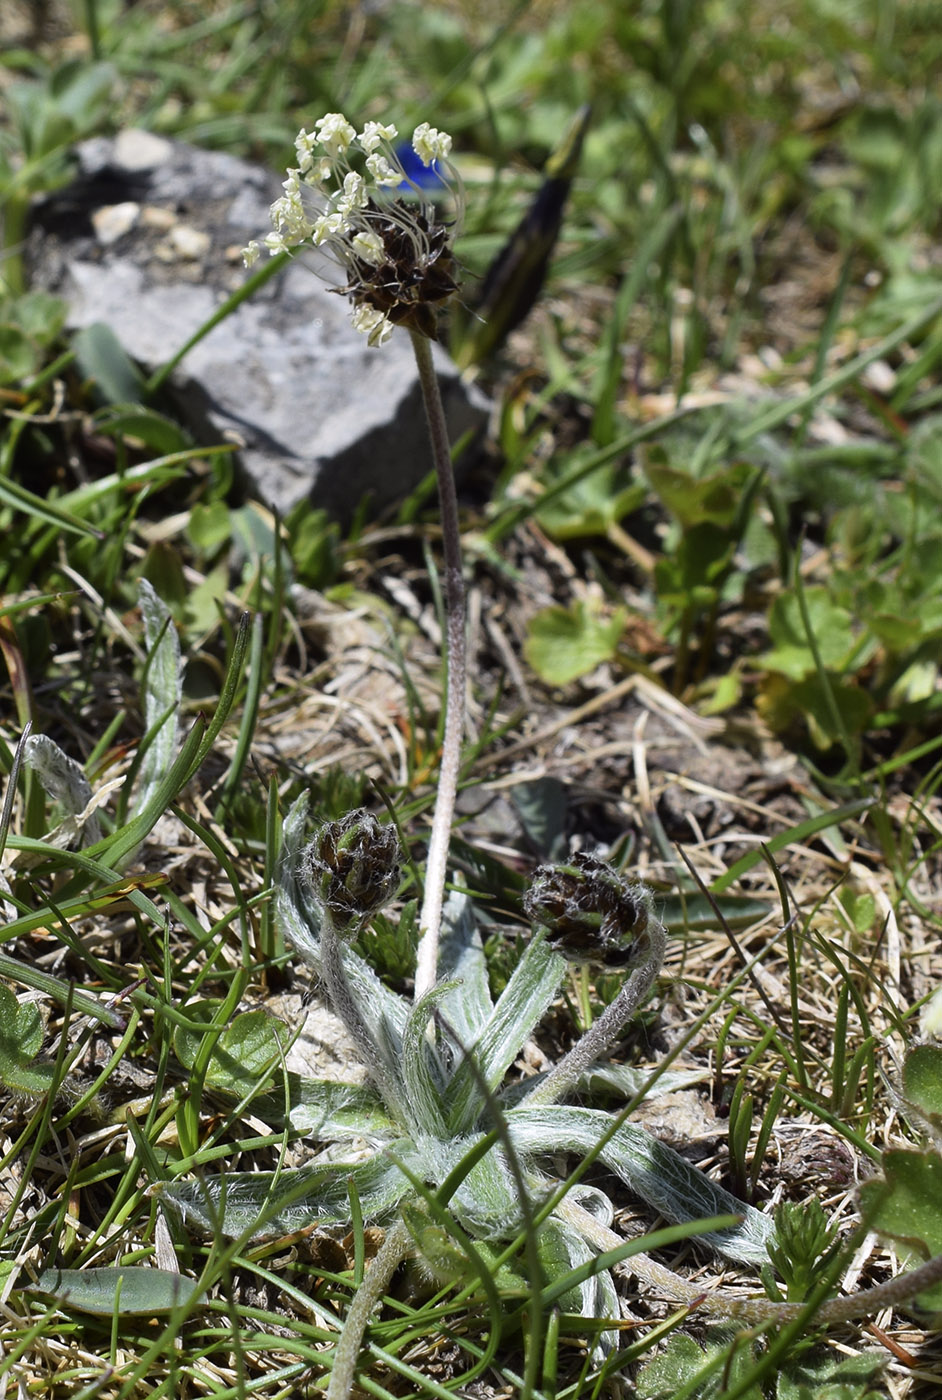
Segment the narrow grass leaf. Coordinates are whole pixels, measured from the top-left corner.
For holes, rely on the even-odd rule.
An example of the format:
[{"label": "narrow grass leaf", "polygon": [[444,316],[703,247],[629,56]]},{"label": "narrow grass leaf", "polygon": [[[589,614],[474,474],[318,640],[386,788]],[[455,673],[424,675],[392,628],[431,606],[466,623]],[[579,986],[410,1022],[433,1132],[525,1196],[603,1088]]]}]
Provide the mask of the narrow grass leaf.
[{"label": "narrow grass leaf", "polygon": [[900,346],[908,342],[942,313],[942,298],[937,298],[915,316],[830,375],[820,379],[803,393],[783,399],[762,411],[736,433],[736,446],[741,447],[782,424],[857,379],[867,367],[876,361],[891,357]]},{"label": "narrow grass leaf", "polygon": [[717,908],[727,925],[733,929],[749,928],[767,918],[770,912],[769,902],[748,896],[730,896],[717,900],[715,906],[702,894],[693,892],[666,896],[656,901],[658,915],[669,931],[686,931],[695,932],[716,930],[718,919]]},{"label": "narrow grass leaf", "polygon": [[114,870],[131,860],[146,836],[173,802],[199,766],[207,729],[205,720],[200,718],[193,726],[182,746],[172,767],[157,781],[145,806],[119,831],[101,843],[101,855]]},{"label": "narrow grass leaf", "polygon": [[605,330],[602,370],[593,395],[595,409],[592,425],[592,437],[597,446],[603,447],[612,441],[615,434],[617,400],[623,385],[626,330],[629,315],[640,297],[649,278],[651,265],[656,262],[677,228],[683,210],[678,206],[665,209],[660,201],[653,210],[633,257],[630,270],[621,283],[612,313]]},{"label": "narrow grass leaf", "polygon": [[101,1023],[117,1029],[123,1028],[126,1018],[98,998],[76,988],[71,984],[6,954],[0,953],[0,974],[19,984],[41,992],[62,1005],[70,1003],[77,1014],[88,1016]]},{"label": "narrow grass leaf", "polygon": [[0,503],[53,527],[57,530],[98,540],[104,539],[103,533],[63,507],[49,502],[37,496],[5,474],[0,476]]},{"label": "narrow grass leaf", "polygon": [[112,867],[117,867],[131,858],[142,841],[200,767],[213,746],[235,703],[248,641],[248,617],[243,613],[235,638],[221,694],[212,718],[208,723],[202,716],[197,720],[183,744],[172,767],[157,784],[148,803],[123,829],[108,840],[104,854]]},{"label": "narrow grass leaf", "polygon": [[121,404],[134,405],[141,403],[144,385],[143,377],[110,326],[101,322],[95,322],[77,331],[73,339],[73,348],[76,354],[78,368],[83,378],[93,380],[99,395],[110,405]]},{"label": "narrow grass leaf", "polygon": [[190,447],[181,451],[173,452],[129,468],[125,471],[108,475],[86,483],[63,495],[59,503],[60,509],[76,513],[87,511],[114,496],[121,501],[137,497],[147,489],[155,489],[187,474],[194,460],[209,457],[235,449],[224,446],[202,448]]},{"label": "narrow grass leaf", "polygon": [[773,853],[779,850],[805,841],[830,827],[838,827],[847,821],[858,817],[873,806],[875,798],[865,797],[818,814],[769,838],[763,845],[740,859],[711,885],[711,893],[718,894],[726,890],[755,865],[766,858],[766,853]]},{"label": "narrow grass leaf", "polygon": [[262,689],[267,673],[263,661],[264,621],[261,614],[257,614],[253,620],[248,668],[247,691],[242,708],[242,715],[237,739],[229,769],[222,784],[221,807],[225,806],[239,786],[251,747],[257,721]]}]

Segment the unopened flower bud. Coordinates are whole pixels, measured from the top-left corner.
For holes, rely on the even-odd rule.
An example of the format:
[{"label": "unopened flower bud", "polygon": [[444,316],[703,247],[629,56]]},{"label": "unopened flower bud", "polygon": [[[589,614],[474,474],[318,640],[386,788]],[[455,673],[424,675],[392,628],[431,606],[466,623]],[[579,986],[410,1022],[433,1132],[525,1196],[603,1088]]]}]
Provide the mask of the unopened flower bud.
[{"label": "unopened flower bud", "polygon": [[524,899],[524,910],[533,924],[545,929],[548,943],[573,962],[593,963],[607,969],[622,970],[646,960],[650,953],[648,893],[642,885],[629,883],[609,864],[590,854],[578,853],[566,864],[539,866],[535,872],[531,886]]},{"label": "unopened flower bud", "polygon": [[400,882],[400,847],[395,827],[383,826],[368,812],[359,810],[348,814],[340,820],[326,823],[319,828],[302,856],[302,874],[314,897],[329,916],[338,935],[352,937],[365,922],[393,899]]}]

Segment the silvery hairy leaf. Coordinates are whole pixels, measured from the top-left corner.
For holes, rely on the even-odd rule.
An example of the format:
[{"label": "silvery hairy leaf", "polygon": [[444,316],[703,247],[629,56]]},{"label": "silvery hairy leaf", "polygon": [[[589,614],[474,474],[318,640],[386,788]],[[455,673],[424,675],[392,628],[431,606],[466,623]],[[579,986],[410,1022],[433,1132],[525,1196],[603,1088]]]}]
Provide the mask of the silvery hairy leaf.
[{"label": "silvery hairy leaf", "polygon": [[[677,1223],[729,1214],[743,1217],[740,1225],[702,1236],[719,1252],[738,1261],[756,1264],[767,1263],[766,1246],[774,1228],[771,1219],[731,1195],[667,1146],[639,1127],[625,1122],[613,1133],[599,1152],[598,1159],[650,1205],[669,1220]],[[605,1132],[611,1128],[611,1115],[595,1109],[557,1106],[527,1109],[525,1105],[506,1111],[506,1120],[515,1146],[523,1154],[535,1155],[567,1152],[582,1156],[593,1151]]]},{"label": "silvery hairy leaf", "polygon": [[565,967],[565,960],[540,938],[534,938],[527,946],[490,1017],[472,1044],[464,1046],[465,1055],[456,1070],[448,1089],[448,1123],[452,1132],[466,1131],[477,1121],[487,1104],[487,1094],[497,1092],[507,1070],[519,1054],[529,1034],[548,1008],[557,992]]}]

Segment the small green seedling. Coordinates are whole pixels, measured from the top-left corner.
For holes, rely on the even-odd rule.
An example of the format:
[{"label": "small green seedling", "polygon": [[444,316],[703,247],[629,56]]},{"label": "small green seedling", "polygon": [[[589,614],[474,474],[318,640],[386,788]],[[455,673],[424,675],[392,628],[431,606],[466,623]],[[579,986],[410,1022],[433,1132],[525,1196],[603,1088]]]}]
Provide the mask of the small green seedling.
[{"label": "small green seedling", "polygon": [[38,1005],[32,1001],[19,1002],[10,988],[0,984],[0,1081],[15,1094],[38,1098],[51,1091],[55,1083],[55,1064],[37,1059],[43,1037],[42,1019]]}]

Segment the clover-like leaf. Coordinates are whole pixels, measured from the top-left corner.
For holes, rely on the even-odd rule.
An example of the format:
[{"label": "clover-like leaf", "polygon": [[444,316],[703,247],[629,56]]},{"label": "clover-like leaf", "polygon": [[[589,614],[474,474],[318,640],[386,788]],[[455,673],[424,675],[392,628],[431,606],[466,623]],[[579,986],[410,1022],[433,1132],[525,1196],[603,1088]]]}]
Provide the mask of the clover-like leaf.
[{"label": "clover-like leaf", "polygon": [[53,1088],[54,1066],[50,1063],[36,1063],[35,1057],[40,1047],[43,1033],[41,1016],[38,1006],[33,1002],[19,1003],[14,993],[7,987],[0,984],[0,1080],[12,1091],[29,1095],[41,1095]]},{"label": "clover-like leaf", "polygon": [[755,469],[739,460],[699,476],[695,475],[687,468],[674,466],[668,459],[665,450],[659,445],[648,446],[642,456],[643,470],[655,492],[665,506],[685,528],[691,529],[705,523],[721,527],[728,532],[741,510],[744,489],[755,474]]},{"label": "clover-like leaf", "polygon": [[789,1359],[777,1377],[776,1400],[854,1400],[876,1400],[887,1393],[883,1388],[873,1388],[871,1382],[876,1380],[881,1369],[881,1358],[872,1354],[840,1355],[822,1346],[807,1353],[801,1353]]},{"label": "clover-like leaf", "polygon": [[585,600],[579,600],[569,608],[554,605],[538,613],[532,620],[524,651],[527,660],[539,677],[551,686],[562,686],[588,673],[601,663],[613,659],[628,619],[627,609],[618,607],[606,616],[599,606]]},{"label": "clover-like leaf", "polygon": [[774,600],[769,615],[769,632],[774,647],[758,658],[758,664],[797,681],[816,673],[818,662],[812,649],[805,620],[806,613],[821,665],[840,672],[857,644],[854,629],[854,618],[850,612],[833,601],[828,590],[822,587],[809,587],[804,592],[805,611],[795,593],[782,593]]},{"label": "clover-like leaf", "polygon": [[[640,508],[647,492],[644,483],[630,480],[621,464],[613,464],[587,473],[558,495],[550,490],[550,498],[545,504],[537,503],[536,514],[540,525],[552,538],[560,540],[582,539],[594,536],[605,537],[612,525],[617,525],[629,514]],[[585,459],[597,451],[595,444],[590,444]],[[579,459],[574,451],[571,472]]]},{"label": "clover-like leaf", "polygon": [[[670,1400],[679,1392],[693,1400],[710,1400],[721,1395],[747,1372],[754,1360],[752,1348],[748,1345],[738,1347],[731,1355],[729,1330],[712,1328],[704,1341],[696,1340],[684,1333],[673,1333],[662,1353],[644,1365],[638,1377],[636,1389],[637,1400]],[[763,1400],[763,1393],[759,1384],[738,1392],[743,1400]]]},{"label": "clover-like leaf", "polygon": [[[223,1031],[213,1048],[207,1068],[205,1081],[207,1086],[237,1096],[247,1093],[266,1075],[279,1066],[291,1037],[288,1027],[266,1011],[255,1010],[239,1014]],[[186,1069],[193,1069],[203,1040],[199,1032],[178,1026],[174,1036],[174,1051]],[[209,1001],[187,1008],[191,1019],[206,1019],[208,1032],[220,1003]]]},{"label": "clover-like leaf", "polygon": [[[897,1149],[885,1151],[882,1160],[884,1176],[863,1183],[860,1189],[861,1208],[869,1228],[896,1241],[917,1257],[913,1262],[921,1262],[942,1252],[942,1155],[933,1150],[919,1151]],[[921,1306],[934,1310],[942,1309],[942,1284],[919,1295],[918,1301]]]}]

